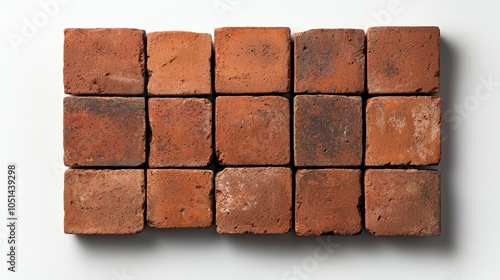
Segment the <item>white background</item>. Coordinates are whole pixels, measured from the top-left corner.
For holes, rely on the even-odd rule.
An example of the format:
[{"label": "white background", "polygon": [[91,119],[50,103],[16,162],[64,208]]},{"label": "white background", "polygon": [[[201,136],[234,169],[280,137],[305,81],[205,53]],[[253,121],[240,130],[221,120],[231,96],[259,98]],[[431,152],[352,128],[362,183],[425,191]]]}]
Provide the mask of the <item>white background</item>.
[{"label": "white background", "polygon": [[[219,0],[195,1],[74,1],[37,0],[33,1],[4,1],[0,11],[0,62],[1,68],[0,137],[0,220],[0,279],[64,279],[122,280],[137,279],[352,279],[500,279],[500,238],[498,166],[500,135],[500,63],[499,8],[498,1],[448,1],[387,0],[311,1]],[[64,96],[62,78],[63,56],[63,29],[69,27],[134,27],[150,31],[181,30],[213,33],[213,27],[234,26],[288,26],[295,32],[324,27],[364,28],[377,25],[438,25],[441,29],[441,96],[443,100],[443,129],[447,138],[443,143],[443,158],[439,168],[442,172],[442,236],[433,238],[375,238],[364,232],[361,236],[331,238],[340,246],[319,260],[314,253],[321,243],[315,238],[300,238],[291,233],[280,236],[218,236],[214,228],[191,230],[148,230],[135,236],[81,237],[63,234],[62,100]],[[6,255],[6,171],[8,162],[17,162],[19,170],[19,249],[18,274],[7,272]],[[39,3],[57,3],[48,10]],[[293,267],[301,270],[303,274],[293,274]],[[15,35],[20,42],[10,42]],[[34,29],[25,26],[34,24]]]}]

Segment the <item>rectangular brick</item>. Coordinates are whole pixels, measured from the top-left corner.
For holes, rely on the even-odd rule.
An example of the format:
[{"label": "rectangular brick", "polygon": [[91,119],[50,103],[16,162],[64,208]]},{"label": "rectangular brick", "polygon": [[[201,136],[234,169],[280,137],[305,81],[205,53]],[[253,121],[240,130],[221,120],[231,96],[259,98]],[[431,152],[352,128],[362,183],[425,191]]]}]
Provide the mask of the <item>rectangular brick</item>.
[{"label": "rectangular brick", "polygon": [[145,190],[144,170],[127,169],[121,170],[70,169],[69,169],[65,171],[64,186],[64,232],[72,234],[129,234],[142,232],[144,228]]},{"label": "rectangular brick", "polygon": [[72,29],[74,28],[65,29],[64,50],[64,89],[66,94],[85,95],[140,95],[144,93],[145,85],[145,30],[118,28]]},{"label": "rectangular brick", "polygon": [[155,32],[147,34],[147,52],[148,60],[147,65],[149,78],[148,81],[148,93],[153,96],[166,95],[206,95],[211,94],[211,72],[212,40],[210,34],[176,31],[168,31],[166,32]]},{"label": "rectangular brick", "polygon": [[357,29],[313,29],[303,32],[295,33],[294,44],[294,59],[295,63],[294,68],[294,87],[295,93],[331,93],[340,94],[351,93],[360,94],[364,92],[365,76],[365,34],[363,30]]}]

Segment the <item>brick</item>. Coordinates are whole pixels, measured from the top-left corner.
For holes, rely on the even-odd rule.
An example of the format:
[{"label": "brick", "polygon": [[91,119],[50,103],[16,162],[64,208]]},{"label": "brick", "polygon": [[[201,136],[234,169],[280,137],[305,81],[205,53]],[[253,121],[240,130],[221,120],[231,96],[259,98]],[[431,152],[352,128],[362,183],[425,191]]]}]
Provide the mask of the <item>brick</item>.
[{"label": "brick", "polygon": [[148,108],[149,120],[151,131],[149,162],[149,167],[202,167],[210,164],[212,157],[212,105],[208,99],[202,98],[149,98]]},{"label": "brick", "polygon": [[216,152],[220,165],[241,165],[251,166],[274,165],[285,165],[290,163],[290,140],[289,103],[288,99],[278,96],[262,96],[258,97],[244,96],[232,97],[234,96],[225,96],[216,98]]},{"label": "brick", "polygon": [[367,230],[373,234],[379,236],[392,236],[396,235],[413,236],[433,236],[440,235],[440,173],[436,170],[421,170],[411,169],[407,170],[374,169],[365,171],[365,225]]},{"label": "brick", "polygon": [[64,54],[64,87],[65,93],[79,95],[83,94],[88,95],[140,95],[144,93],[145,85],[145,30],[118,28],[75,29],[65,29]]},{"label": "brick", "polygon": [[299,95],[294,98],[294,150],[295,156],[294,160],[296,166],[360,166],[362,163],[363,147],[363,128],[362,105],[361,97],[334,96],[328,95]]},{"label": "brick", "polygon": [[361,171],[357,169],[301,169],[296,172],[295,215],[295,230],[298,236],[318,236],[323,234],[346,235],[352,235],[360,233],[362,225],[360,208],[361,202]]},{"label": "brick", "polygon": [[148,81],[148,93],[153,96],[166,95],[206,95],[211,94],[211,68],[212,40],[210,34],[196,33],[192,32],[170,31],[168,32],[157,32],[149,33],[147,37],[147,52],[148,60],[147,65],[149,78]]},{"label": "brick", "polygon": [[440,31],[438,27],[373,27],[368,29],[367,34],[367,86],[369,94],[405,94],[428,93],[435,93],[439,92],[440,86]]},{"label": "brick", "polygon": [[431,165],[439,163],[441,155],[441,101],[439,97],[425,96],[410,97],[376,97],[368,99],[366,109],[366,151],[365,164],[369,166],[400,165]]},{"label": "brick", "polygon": [[65,97],[64,102],[64,161],[65,165],[74,167],[79,166],[107,166],[111,167],[140,166],[145,163],[146,153],[145,99],[140,97],[127,98],[119,97]]},{"label": "brick", "polygon": [[211,227],[213,220],[212,204],[213,198],[213,172],[209,170],[167,169],[149,169],[147,172],[147,222],[150,227],[161,228],[194,228]]},{"label": "brick", "polygon": [[360,94],[364,92],[365,76],[365,34],[363,30],[357,29],[314,29],[299,33],[295,33],[294,46],[294,56],[295,62],[294,67],[294,88],[296,93],[353,93]]},{"label": "brick", "polygon": [[218,233],[225,234],[238,234],[242,233],[265,234],[279,234],[288,232],[291,227],[292,189],[292,174],[290,168],[278,167],[260,167],[258,168],[227,168],[220,172],[216,176],[216,229]]},{"label": "brick", "polygon": [[64,232],[72,234],[130,234],[142,232],[144,228],[145,190],[144,170],[127,169],[123,170],[67,169],[65,173],[64,184]]},{"label": "brick", "polygon": [[289,92],[291,84],[291,46],[290,29],[285,27],[227,27],[215,29],[214,41],[215,55],[215,89],[217,93],[232,94],[244,93],[249,94],[282,93]]}]

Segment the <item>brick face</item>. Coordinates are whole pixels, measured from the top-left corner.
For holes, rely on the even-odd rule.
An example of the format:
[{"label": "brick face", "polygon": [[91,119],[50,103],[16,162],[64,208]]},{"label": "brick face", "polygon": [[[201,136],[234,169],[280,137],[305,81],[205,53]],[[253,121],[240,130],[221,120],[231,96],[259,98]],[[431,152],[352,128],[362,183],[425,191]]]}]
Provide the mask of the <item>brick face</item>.
[{"label": "brick face", "polygon": [[191,32],[172,31],[170,32],[157,32],[149,33],[147,37],[148,42],[147,49],[148,62],[147,65],[149,78],[148,83],[148,93],[153,96],[164,95],[206,95],[211,94],[211,64],[212,48],[211,35]]},{"label": "brick face", "polygon": [[140,95],[144,93],[145,85],[145,31],[136,29],[116,28],[76,29],[65,29],[64,52],[64,89],[66,94],[85,95]]},{"label": "brick face", "polygon": [[417,170],[413,169],[405,170],[374,169],[366,171],[365,178],[365,225],[368,231],[375,235],[382,236],[400,235],[417,236],[432,236],[440,234],[440,175],[439,171],[433,170]]},{"label": "brick face", "polygon": [[64,161],[65,165],[73,167],[79,166],[84,167],[107,166],[111,167],[140,166],[145,163],[146,137],[145,102],[144,98],[100,97],[65,97],[64,102]]},{"label": "brick face", "polygon": [[360,97],[335,96],[321,95],[303,95],[294,97],[294,140],[295,166],[358,166],[362,164],[363,142],[363,132],[362,101]]},{"label": "brick face", "polygon": [[64,184],[64,233],[83,234],[128,234],[141,232],[144,228],[145,190],[144,170],[129,169],[125,170],[68,169],[65,173]]},{"label": "brick face", "polygon": [[364,92],[365,76],[365,34],[363,30],[353,29],[314,29],[303,32],[295,33],[294,48],[295,69],[294,78],[294,89],[296,93],[334,93],[338,94],[353,93],[360,94]]},{"label": "brick face", "polygon": [[283,27],[268,28],[262,27],[226,27],[215,29],[214,41],[215,55],[215,88],[217,93],[230,94],[254,94],[285,93],[290,91],[291,83],[291,46],[290,29]]},{"label": "brick face", "polygon": [[210,164],[212,157],[212,105],[208,99],[200,98],[150,98],[148,107],[151,132],[149,162],[149,167],[202,167]]},{"label": "brick face", "polygon": [[216,98],[216,153],[220,164],[225,165],[255,166],[272,165],[284,165],[290,163],[290,116],[289,103],[288,99],[278,96],[261,96],[257,97],[245,96],[225,96]]}]

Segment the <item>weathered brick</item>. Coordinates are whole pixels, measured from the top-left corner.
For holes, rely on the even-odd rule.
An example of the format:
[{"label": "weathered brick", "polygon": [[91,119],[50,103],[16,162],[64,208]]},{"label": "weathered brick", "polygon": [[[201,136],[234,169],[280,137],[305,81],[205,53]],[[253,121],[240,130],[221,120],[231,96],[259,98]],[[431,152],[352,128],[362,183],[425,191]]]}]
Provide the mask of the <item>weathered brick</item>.
[{"label": "weathered brick", "polygon": [[202,98],[150,98],[148,108],[149,120],[151,131],[149,162],[149,167],[202,167],[210,164],[212,157],[212,105],[208,99]]},{"label": "weathered brick", "polygon": [[355,93],[360,94],[364,92],[365,76],[365,34],[363,30],[357,29],[314,29],[299,33],[295,33],[294,46],[295,57],[294,74],[294,91],[297,93]]},{"label": "weathered brick", "polygon": [[64,186],[64,233],[79,234],[129,234],[141,232],[144,228],[145,190],[144,170],[127,169],[117,170],[73,169],[69,169],[65,171]]},{"label": "weathered brick", "polygon": [[148,81],[148,93],[155,96],[162,95],[206,95],[211,94],[211,68],[212,40],[210,34],[196,33],[192,32],[170,31],[168,32],[157,32],[149,33],[147,37],[147,54],[148,58],[147,65],[149,78]]},{"label": "weathered brick", "polygon": [[218,233],[227,234],[249,233],[260,234],[277,234],[289,232],[291,225],[292,191],[292,174],[290,168],[278,167],[262,167],[260,168],[227,168],[220,172],[216,176],[216,224]]},{"label": "weathered brick", "polygon": [[149,226],[157,228],[190,228],[211,227],[213,218],[212,206],[213,196],[213,172],[209,170],[167,169],[149,169],[147,172],[147,222]]},{"label": "weathered brick", "polygon": [[290,163],[290,142],[289,101],[285,97],[277,96],[261,96],[257,97],[245,96],[225,96],[216,98],[216,153],[220,164],[225,165],[244,165],[248,166],[263,165],[284,165]]},{"label": "weathered brick", "polygon": [[404,94],[427,93],[435,93],[439,92],[440,86],[440,31],[438,27],[373,27],[368,29],[367,34],[367,86],[369,94]]},{"label": "weathered brick", "polygon": [[365,171],[365,225],[367,230],[373,234],[379,236],[403,235],[414,236],[431,236],[440,235],[440,173],[436,170],[421,170],[411,169],[407,170],[374,169]]},{"label": "weathered brick", "polygon": [[441,101],[439,97],[426,96],[408,97],[376,97],[368,99],[366,109],[366,151],[365,164],[369,166],[400,165],[430,165],[439,163],[441,155]]},{"label": "weathered brick", "polygon": [[295,230],[298,235],[305,236],[316,236],[324,234],[347,235],[352,235],[360,233],[362,225],[360,208],[361,202],[361,171],[357,169],[299,169],[296,174],[295,213]]},{"label": "weathered brick", "polygon": [[128,166],[140,166],[144,164],[146,156],[145,152],[146,148],[145,99],[140,97],[127,98],[119,97],[65,97],[64,102],[64,161],[65,165],[74,167],[79,166],[107,166],[111,167]]},{"label": "weathered brick", "polygon": [[295,166],[358,166],[362,164],[363,146],[363,128],[362,105],[361,97],[336,96],[326,95],[299,95],[294,98],[294,138]]},{"label": "weathered brick", "polygon": [[285,27],[226,27],[215,29],[214,41],[215,55],[215,89],[217,93],[233,94],[244,93],[249,94],[284,93],[290,91],[291,83],[291,46],[290,29]]},{"label": "weathered brick", "polygon": [[64,89],[66,93],[78,95],[82,94],[107,95],[115,94],[120,95],[140,95],[144,93],[145,85],[145,30],[118,28],[98,28],[96,29],[65,29],[64,54]]}]

